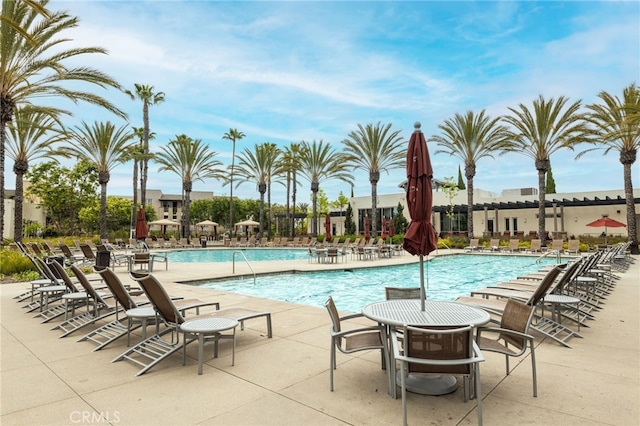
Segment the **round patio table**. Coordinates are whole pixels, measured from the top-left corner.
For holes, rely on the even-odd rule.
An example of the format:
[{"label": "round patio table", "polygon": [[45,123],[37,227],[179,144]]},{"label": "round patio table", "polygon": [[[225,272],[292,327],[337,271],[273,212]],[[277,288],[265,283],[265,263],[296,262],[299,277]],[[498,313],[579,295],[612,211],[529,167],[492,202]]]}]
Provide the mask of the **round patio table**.
[{"label": "round patio table", "polygon": [[[186,347],[187,343],[186,334],[194,334],[198,336],[199,343],[198,354],[198,374],[202,376],[203,366],[203,357],[205,336],[209,339],[215,340],[214,349],[214,358],[218,358],[218,341],[223,338],[230,338],[233,340],[232,359],[232,367],[235,363],[236,328],[239,324],[237,320],[229,318],[219,317],[209,317],[190,320],[185,322],[180,325],[180,331],[185,333],[185,338],[183,338],[183,365],[186,365]],[[222,335],[221,332],[233,329],[232,335]]]},{"label": "round patio table", "polygon": [[[454,302],[425,300],[425,310],[421,311],[421,304],[419,299],[399,299],[376,302],[365,306],[362,311],[363,315],[372,320],[390,326],[402,326],[406,325],[415,326],[471,326],[475,327],[489,323],[490,317],[486,311],[472,306]],[[406,388],[411,392],[430,395],[441,395],[450,393],[455,391],[457,387],[456,377],[451,375],[427,375],[414,373],[409,375],[406,380]],[[396,395],[392,389],[391,394]]]}]

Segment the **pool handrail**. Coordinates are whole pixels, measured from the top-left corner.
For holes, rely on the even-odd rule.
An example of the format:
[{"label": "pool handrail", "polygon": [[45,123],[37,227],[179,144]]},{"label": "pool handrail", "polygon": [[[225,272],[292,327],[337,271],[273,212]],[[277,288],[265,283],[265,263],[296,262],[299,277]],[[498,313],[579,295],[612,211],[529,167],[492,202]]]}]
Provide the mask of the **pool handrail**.
[{"label": "pool handrail", "polygon": [[253,273],[254,285],[256,284],[256,274],[254,270],[243,252],[238,250],[234,250],[233,252],[232,261],[232,273],[235,274],[235,260],[236,254],[240,254],[247,264],[252,272]]}]

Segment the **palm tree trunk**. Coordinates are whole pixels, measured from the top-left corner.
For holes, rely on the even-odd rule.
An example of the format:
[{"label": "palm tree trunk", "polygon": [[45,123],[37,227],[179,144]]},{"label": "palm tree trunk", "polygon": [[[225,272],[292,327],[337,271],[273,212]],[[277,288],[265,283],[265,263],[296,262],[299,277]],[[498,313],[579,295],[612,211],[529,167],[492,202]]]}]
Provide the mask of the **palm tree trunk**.
[{"label": "palm tree trunk", "polygon": [[138,193],[137,195],[138,179],[138,160],[134,158],[133,177],[133,201],[132,212],[131,225],[131,229],[135,229],[136,225],[137,215]]},{"label": "palm tree trunk", "polygon": [[283,228],[287,231],[283,234],[286,235],[289,229],[291,221],[290,203],[290,199],[291,191],[290,193],[291,185],[291,172],[287,171],[286,195],[286,217],[285,228]]},{"label": "palm tree trunk", "polygon": [[292,214],[291,233],[290,237],[292,238],[295,237],[295,221],[296,207],[296,203],[297,183],[296,174],[294,171],[293,175],[292,190]]},{"label": "palm tree trunk", "polygon": [[631,169],[633,162],[623,162],[624,178],[624,186],[627,215],[627,224],[628,240],[631,242],[630,247],[631,253],[635,255],[640,254],[638,245],[637,230],[635,206],[633,192]]},{"label": "palm tree trunk", "polygon": [[23,210],[24,192],[23,181],[24,171],[20,170],[17,170],[14,165],[14,170],[16,178],[15,187],[15,193],[14,200],[15,204],[14,223],[14,242],[22,242],[23,226]]},{"label": "palm tree trunk", "polygon": [[107,186],[108,180],[101,180],[100,184],[101,186],[101,198],[100,202],[101,206],[100,223],[100,239],[107,239]]},{"label": "palm tree trunk", "polygon": [[230,176],[230,212],[229,219],[230,237],[233,236],[234,223],[233,214],[233,179],[234,171],[235,149],[235,139],[232,139],[233,144],[232,153],[232,160]]},{"label": "palm tree trunk", "polygon": [[149,150],[149,106],[147,101],[144,101],[143,106],[143,150],[144,156],[142,161],[143,165],[143,171],[141,177],[141,202],[143,206],[146,204],[146,195],[148,172],[148,166],[149,158],[148,160]]},{"label": "palm tree trunk", "polygon": [[473,182],[474,176],[467,176],[467,219],[468,237],[469,239],[474,238],[473,213],[473,195],[474,187]]},{"label": "palm tree trunk", "polygon": [[6,124],[10,122],[13,116],[15,103],[9,98],[0,98],[0,247],[4,246],[4,215],[5,209],[4,205],[5,191],[5,180],[4,176],[5,166],[5,145],[7,137],[6,136]]},{"label": "palm tree trunk", "polygon": [[187,238],[187,243],[190,244],[190,205],[191,201],[190,199],[190,195],[192,188],[192,182],[185,182],[184,185],[185,198],[184,205],[184,233],[185,233],[184,237]]},{"label": "palm tree trunk", "polygon": [[262,237],[264,230],[264,211],[265,213],[264,202],[265,194],[267,185],[265,184],[260,184],[258,190],[259,188],[260,198],[260,218],[259,223],[260,221],[259,230],[259,234],[258,238],[262,238]]},{"label": "palm tree trunk", "polygon": [[377,236],[377,183],[379,180],[379,176],[380,176],[379,172],[370,172],[371,193],[372,201],[371,224],[370,223],[371,229],[371,235],[374,241]]},{"label": "palm tree trunk", "polygon": [[270,180],[267,185],[267,238],[270,239],[271,237],[271,185]]},{"label": "palm tree trunk", "polygon": [[539,192],[538,231],[538,236],[541,241],[541,246],[546,248],[545,213],[545,205],[546,185],[545,177],[546,171],[543,169],[538,169]]},{"label": "palm tree trunk", "polygon": [[319,182],[315,181],[311,183],[312,197],[312,236],[317,238],[318,232],[318,227],[317,206],[317,193],[319,189]]}]

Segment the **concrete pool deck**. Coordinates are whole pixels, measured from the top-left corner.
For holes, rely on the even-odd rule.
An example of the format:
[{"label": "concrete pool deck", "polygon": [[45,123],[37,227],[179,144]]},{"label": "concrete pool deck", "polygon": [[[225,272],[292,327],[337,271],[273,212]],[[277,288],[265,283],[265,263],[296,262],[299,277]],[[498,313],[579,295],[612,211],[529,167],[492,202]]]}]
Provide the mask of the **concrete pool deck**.
[{"label": "concrete pool deck", "polygon": [[[235,366],[231,366],[230,341],[220,342],[220,358],[213,358],[211,345],[206,345],[204,375],[197,376],[197,345],[188,346],[186,367],[179,351],[142,376],[134,377],[139,368],[127,361],[110,362],[126,349],[126,339],[120,339],[101,351],[93,352],[94,344],[76,341],[85,331],[60,339],[58,331],[49,331],[54,324],[42,324],[12,299],[26,288],[26,283],[0,285],[1,316],[0,399],[1,425],[107,424],[120,425],[252,425],[401,424],[401,401],[391,399],[386,392],[386,380],[377,351],[363,352],[350,356],[339,353],[335,392],[329,392],[329,317],[323,309],[205,289],[176,282],[230,275],[231,263],[197,265],[170,263],[168,272],[160,263],[154,273],[171,294],[220,302],[222,308],[239,306],[272,312],[274,337],[266,339],[264,319],[249,320],[244,331],[238,330]],[[488,352],[481,367],[484,420],[487,425],[542,424],[565,425],[636,425],[640,423],[640,313],[640,262],[636,262],[626,271],[589,328],[582,328],[583,339],[573,338],[571,350],[541,337],[537,340],[538,398],[532,397],[530,358],[512,360],[513,373],[505,378],[503,357]],[[416,424],[464,425],[477,423],[475,401],[464,403],[461,387],[453,394],[437,397],[408,394],[409,423]],[[253,262],[256,272],[327,269],[328,265],[311,264],[305,260],[282,262]],[[415,257],[407,255],[365,263],[371,266],[418,261]],[[125,283],[130,283],[124,267],[119,267],[116,271]],[[357,267],[363,261],[349,261],[336,267]],[[235,272],[250,273],[249,268],[238,263]]]}]

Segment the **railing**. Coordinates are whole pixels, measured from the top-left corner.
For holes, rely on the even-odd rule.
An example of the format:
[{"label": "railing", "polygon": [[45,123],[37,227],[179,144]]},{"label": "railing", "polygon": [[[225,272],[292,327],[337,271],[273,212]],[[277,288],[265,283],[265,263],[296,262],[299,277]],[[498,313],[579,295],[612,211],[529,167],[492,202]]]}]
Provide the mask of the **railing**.
[{"label": "railing", "polygon": [[232,267],[232,273],[235,274],[235,262],[236,254],[240,254],[252,272],[253,273],[254,285],[256,284],[256,274],[245,255],[242,251],[237,251],[237,250],[233,252],[232,262],[233,260]]},{"label": "railing", "polygon": [[541,263],[541,260],[546,257],[550,255],[555,254],[556,256],[556,263],[559,264],[562,262],[561,254],[560,250],[549,250],[540,256],[536,259],[536,263]]}]

